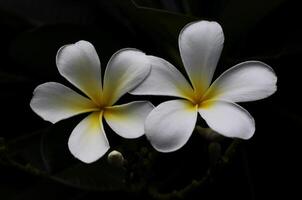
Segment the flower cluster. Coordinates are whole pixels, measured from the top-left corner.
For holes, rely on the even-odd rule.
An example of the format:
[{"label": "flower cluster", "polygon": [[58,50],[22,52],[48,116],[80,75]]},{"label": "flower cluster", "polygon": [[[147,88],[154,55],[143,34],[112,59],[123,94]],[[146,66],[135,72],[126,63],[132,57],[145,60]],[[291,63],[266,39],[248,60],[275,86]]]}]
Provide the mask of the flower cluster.
[{"label": "flower cluster", "polygon": [[[221,27],[217,22],[201,21],[187,24],[179,34],[179,46],[181,57],[190,82],[169,62],[161,58],[147,55],[136,49],[123,49],[115,53],[108,62],[102,81],[100,61],[93,45],[86,41],[80,41],[74,44],[64,46],[57,52],[56,63],[60,74],[86,95],[85,97],[60,83],[50,82],[37,86],[30,104],[32,110],[44,119],[53,123],[83,113],[91,113],[77,125],[72,132],[68,142],[69,149],[74,156],[83,162],[90,163],[95,161],[104,155],[110,147],[103,126],[102,118],[104,118],[113,131],[125,138],[136,138],[145,135],[156,150],[163,152],[171,152],[177,150],[186,144],[192,133],[196,123],[198,113],[207,123],[210,128],[222,135],[234,138],[249,139],[255,133],[255,123],[253,117],[243,108],[234,102],[243,102],[252,101],[268,97],[276,91],[277,78],[273,70],[267,65],[259,61],[249,61],[237,64],[222,74],[212,83],[212,78],[222,50],[224,41],[224,35]],[[179,97],[178,99],[164,102],[155,107],[148,101],[136,101],[120,105],[115,105],[118,99],[126,93],[137,95],[158,95]]]}]

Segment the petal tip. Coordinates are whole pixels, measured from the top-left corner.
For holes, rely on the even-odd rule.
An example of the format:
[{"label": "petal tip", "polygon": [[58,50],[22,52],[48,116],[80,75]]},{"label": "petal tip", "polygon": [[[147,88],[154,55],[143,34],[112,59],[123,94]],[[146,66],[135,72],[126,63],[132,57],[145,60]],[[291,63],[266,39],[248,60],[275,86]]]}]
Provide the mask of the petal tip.
[{"label": "petal tip", "polygon": [[181,39],[186,32],[194,32],[199,31],[206,27],[207,27],[208,31],[216,31],[213,33],[217,33],[220,35],[219,40],[222,42],[220,43],[224,43],[224,35],[223,30],[221,26],[218,22],[214,21],[201,20],[199,21],[194,21],[185,25],[182,29],[179,34],[179,39],[178,37],[179,43]]},{"label": "petal tip", "polygon": [[117,54],[124,53],[129,53],[127,52],[131,53],[130,52],[134,53],[138,53],[144,55],[146,55],[144,52],[138,49],[130,47],[126,47],[128,48],[123,48],[115,52],[112,57]]},{"label": "petal tip", "polygon": [[91,163],[95,162],[105,155],[110,148],[110,146],[109,145],[105,147],[103,153],[96,156],[84,156],[80,153],[78,153],[78,151],[73,148],[73,145],[71,140],[69,138],[68,143],[68,147],[71,154],[77,159],[87,164],[91,164]]},{"label": "petal tip", "polygon": [[30,107],[34,113],[35,113],[41,118],[45,121],[47,121],[53,124],[54,124],[60,120],[58,120],[52,119],[48,117],[48,118],[46,117],[37,110],[40,110],[36,108],[35,105],[35,101],[34,97],[33,97],[30,102]]}]

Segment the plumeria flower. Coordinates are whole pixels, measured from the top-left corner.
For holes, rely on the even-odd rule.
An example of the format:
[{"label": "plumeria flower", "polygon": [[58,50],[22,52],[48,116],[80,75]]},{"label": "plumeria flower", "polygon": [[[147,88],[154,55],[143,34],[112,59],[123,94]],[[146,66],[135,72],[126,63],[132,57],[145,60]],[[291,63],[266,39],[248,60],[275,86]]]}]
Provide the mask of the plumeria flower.
[{"label": "plumeria flower", "polygon": [[211,84],[212,78],[223,47],[224,39],[224,35],[221,27],[217,22],[201,21],[186,25],[180,33],[179,38],[179,47],[182,60],[191,83],[191,85],[173,65],[163,59],[152,56],[148,56],[151,62],[152,67],[150,75],[146,79],[140,86],[130,93],[140,95],[168,95],[182,98],[161,103],[148,116],[145,123],[145,134],[155,149],[162,152],[169,152],[174,151],[182,147],[188,140],[192,133],[196,123],[198,112],[210,128],[224,136],[245,139],[249,139],[255,133],[255,123],[253,118],[244,108],[233,102],[241,102],[252,101],[268,97],[276,91],[276,83],[277,79],[273,70],[267,65],[258,61],[249,61],[238,64],[226,71]]},{"label": "plumeria flower", "polygon": [[96,51],[94,47],[91,43],[83,41],[61,47],[57,53],[56,62],[60,74],[76,87],[84,93],[87,97],[82,96],[71,89],[59,83],[53,82],[48,82],[40,85],[34,90],[34,94],[30,103],[31,109],[45,120],[55,123],[61,120],[83,113],[90,112],[90,114],[77,125],[72,132],[69,138],[68,145],[69,149],[74,156],[85,163],[90,163],[95,161],[104,155],[110,147],[103,127],[102,119],[104,117],[109,126],[119,135],[125,138],[136,138],[144,135],[144,122],[146,117],[153,108],[152,104],[146,101],[137,101],[121,105],[114,105],[120,97],[134,88],[143,81],[150,72],[150,64],[145,54],[135,49],[123,49],[115,53],[111,58],[105,71],[103,84],[102,82],[100,62]]}]

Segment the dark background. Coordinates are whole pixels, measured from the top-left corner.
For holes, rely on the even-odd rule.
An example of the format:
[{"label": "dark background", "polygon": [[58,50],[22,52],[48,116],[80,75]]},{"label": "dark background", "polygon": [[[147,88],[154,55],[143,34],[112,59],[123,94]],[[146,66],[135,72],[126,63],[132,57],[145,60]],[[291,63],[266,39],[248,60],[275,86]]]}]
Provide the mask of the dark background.
[{"label": "dark background", "polygon": [[[0,0],[0,89],[1,121],[0,144],[0,199],[46,199],[87,199],[94,198],[101,199],[114,198],[151,199],[150,188],[156,188],[160,192],[167,193],[184,188],[194,180],[198,181],[207,176],[208,168],[215,169],[203,185],[187,193],[183,198],[190,199],[269,199],[278,197],[282,199],[298,199],[300,185],[299,162],[301,160],[300,139],[302,120],[301,114],[300,83],[302,34],[301,27],[301,9],[295,1],[279,0],[136,0],[136,5],[129,0],[95,1],[73,0]],[[183,70],[178,51],[177,42],[178,33],[186,23],[200,19],[215,20],[222,25],[225,35],[225,46],[214,78],[226,69],[242,61],[251,60],[260,60],[272,66],[278,77],[278,91],[272,96],[263,100],[242,104],[256,120],[256,132],[253,138],[247,141],[241,141],[229,162],[214,167],[211,160],[217,149],[212,150],[213,143],[194,133],[187,145],[176,153],[162,154],[154,151],[144,137],[134,140],[124,140],[118,137],[106,126],[106,130],[112,149],[119,149],[128,161],[126,169],[116,169],[108,164],[105,156],[93,165],[85,165],[74,159],[67,149],[67,141],[73,127],[80,121],[83,116],[78,116],[52,125],[44,121],[31,111],[29,104],[34,88],[39,84],[49,81],[57,81],[72,87],[58,73],[55,64],[56,51],[63,45],[84,39],[93,43],[97,50],[104,70],[111,55],[120,48],[131,47],[138,48],[149,54],[165,58]],[[234,140],[225,139],[219,142],[223,153]],[[128,95],[120,102],[143,98]],[[152,98],[155,104],[167,100],[162,98]],[[174,195],[171,199],[176,199],[180,196]]]}]

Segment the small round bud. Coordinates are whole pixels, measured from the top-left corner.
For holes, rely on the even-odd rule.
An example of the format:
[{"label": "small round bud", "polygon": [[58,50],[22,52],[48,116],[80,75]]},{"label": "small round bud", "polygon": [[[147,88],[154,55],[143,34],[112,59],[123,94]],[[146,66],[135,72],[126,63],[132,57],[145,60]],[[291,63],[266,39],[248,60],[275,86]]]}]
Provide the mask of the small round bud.
[{"label": "small round bud", "polygon": [[122,167],[124,163],[124,159],[123,155],[118,151],[114,150],[112,151],[108,154],[107,159],[108,163],[116,167]]}]

